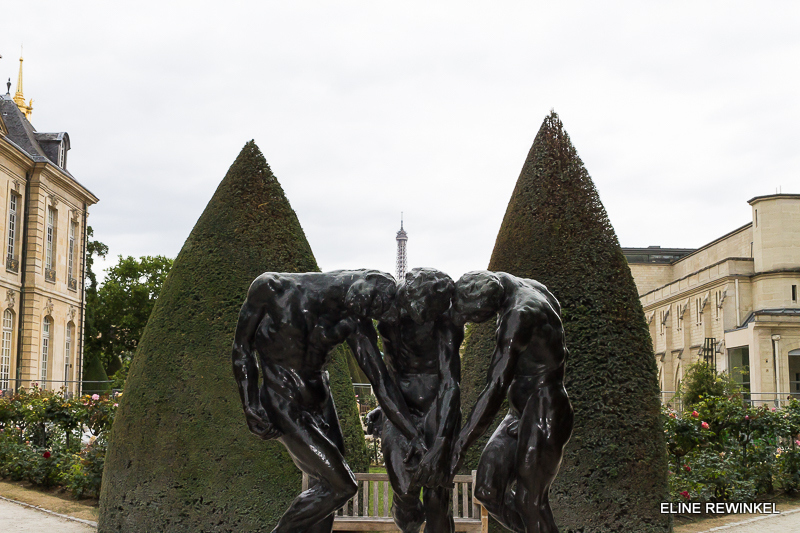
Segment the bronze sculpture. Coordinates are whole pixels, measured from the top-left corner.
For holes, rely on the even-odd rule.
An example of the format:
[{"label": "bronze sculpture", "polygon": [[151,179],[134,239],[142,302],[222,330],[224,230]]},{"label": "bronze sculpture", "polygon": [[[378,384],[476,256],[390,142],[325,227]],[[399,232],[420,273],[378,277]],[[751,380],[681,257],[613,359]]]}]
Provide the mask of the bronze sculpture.
[{"label": "bronze sculpture", "polygon": [[[297,466],[314,480],[314,484],[296,498],[275,527],[273,533],[326,533],[331,531],[334,511],[346,503],[357,491],[355,479],[343,456],[343,437],[330,392],[327,373],[324,369],[332,349],[345,340],[372,384],[387,417],[408,441],[406,460],[425,451],[419,432],[411,422],[405,403],[387,373],[376,344],[377,338],[371,320],[380,318],[391,309],[396,292],[396,284],[390,275],[375,271],[362,270],[325,273],[264,273],[253,282],[240,312],[233,347],[232,360],[247,423],[251,431],[263,439],[278,439],[284,444]],[[259,367],[263,384],[259,387]]]},{"label": "bronze sculpture", "polygon": [[[346,341],[374,388],[380,407],[369,414],[371,433],[381,424],[384,458],[394,493],[392,510],[395,522],[404,533],[418,533],[425,522],[425,533],[448,533],[454,531],[451,501],[453,479],[469,446],[487,429],[507,394],[510,410],[481,455],[474,494],[505,527],[519,533],[558,533],[547,498],[573,427],[573,411],[563,384],[567,355],[559,303],[543,284],[500,272],[478,271],[467,273],[456,283],[436,269],[413,269],[398,287],[391,275],[367,270],[296,274],[264,273],[253,282],[239,316],[232,359],[246,420],[251,431],[263,439],[280,439],[298,467],[312,478],[312,486],[296,498],[272,533],[329,533],[332,529],[333,513],[357,493],[355,479],[343,457],[343,439],[324,368],[333,347]],[[467,322],[483,322],[497,316],[497,344],[491,360],[486,386],[461,432],[459,349]],[[386,354],[380,355],[372,319],[377,319]]]},{"label": "bronze sculpture", "polygon": [[463,322],[483,322],[497,316],[496,347],[489,368],[486,387],[479,397],[453,448],[451,476],[457,471],[467,448],[486,430],[508,394],[509,412],[493,434],[480,457],[474,495],[500,523],[516,533],[558,533],[549,503],[549,488],[558,471],[565,446],[570,438],[573,424],[573,410],[564,387],[565,362],[568,356],[558,301],[541,283],[500,272],[476,271],[465,274],[456,284],[455,315]]}]

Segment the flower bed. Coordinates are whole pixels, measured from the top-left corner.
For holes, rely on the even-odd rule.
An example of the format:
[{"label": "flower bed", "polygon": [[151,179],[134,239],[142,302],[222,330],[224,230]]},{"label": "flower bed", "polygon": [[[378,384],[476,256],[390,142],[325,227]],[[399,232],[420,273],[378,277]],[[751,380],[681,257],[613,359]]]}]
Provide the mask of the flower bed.
[{"label": "flower bed", "polygon": [[792,493],[800,489],[800,402],[792,400],[783,408],[753,407],[743,400],[740,394],[702,397],[682,414],[665,407],[663,412],[669,462],[669,485],[671,498],[676,502],[696,501],[700,502],[751,501],[761,496],[781,491]]},{"label": "flower bed", "polygon": [[61,486],[76,498],[99,496],[106,448],[106,433],[111,427],[117,407],[116,397],[85,396],[69,399],[60,392],[42,390],[35,385],[29,389],[24,389],[12,396],[0,397],[0,478],[6,478],[16,481],[24,480],[43,487]]}]

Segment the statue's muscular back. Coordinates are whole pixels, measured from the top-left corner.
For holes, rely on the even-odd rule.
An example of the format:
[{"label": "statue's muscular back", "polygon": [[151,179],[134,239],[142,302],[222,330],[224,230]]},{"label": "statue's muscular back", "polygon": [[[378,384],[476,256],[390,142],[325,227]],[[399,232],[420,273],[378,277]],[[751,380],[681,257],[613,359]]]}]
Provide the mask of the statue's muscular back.
[{"label": "statue's muscular back", "polygon": [[560,306],[554,296],[540,282],[497,272],[508,294],[499,312],[497,346],[514,346],[519,352],[513,374],[514,378],[509,388],[508,395],[512,410],[519,412],[523,410],[530,394],[544,385],[552,386],[562,384],[566,360],[568,353],[565,346],[563,328],[560,317]]},{"label": "statue's muscular back", "polygon": [[255,305],[264,305],[265,311],[255,335],[254,344],[260,360],[265,385],[279,392],[282,396],[303,406],[317,406],[326,401],[329,393],[323,383],[322,373],[329,360],[331,350],[346,339],[355,327],[355,319],[349,316],[344,306],[344,295],[356,277],[347,271],[339,271],[335,275],[316,273],[289,274],[265,273],[256,279],[250,298],[256,298]]}]

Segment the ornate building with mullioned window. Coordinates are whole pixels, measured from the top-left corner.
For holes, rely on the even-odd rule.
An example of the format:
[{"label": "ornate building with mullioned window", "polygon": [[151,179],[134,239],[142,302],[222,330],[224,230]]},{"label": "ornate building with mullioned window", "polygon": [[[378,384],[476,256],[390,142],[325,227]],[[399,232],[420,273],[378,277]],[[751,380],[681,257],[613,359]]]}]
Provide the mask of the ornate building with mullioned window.
[{"label": "ornate building with mullioned window", "polygon": [[81,382],[84,315],[84,278],[87,208],[99,200],[67,171],[67,156],[71,141],[67,132],[39,133],[31,124],[32,102],[26,104],[23,94],[22,61],[21,57],[16,94],[12,98],[8,82],[8,92],[0,97],[0,233],[4,247],[0,255],[0,390],[8,391],[38,383],[40,387],[51,389],[65,388],[72,394],[79,392]]}]

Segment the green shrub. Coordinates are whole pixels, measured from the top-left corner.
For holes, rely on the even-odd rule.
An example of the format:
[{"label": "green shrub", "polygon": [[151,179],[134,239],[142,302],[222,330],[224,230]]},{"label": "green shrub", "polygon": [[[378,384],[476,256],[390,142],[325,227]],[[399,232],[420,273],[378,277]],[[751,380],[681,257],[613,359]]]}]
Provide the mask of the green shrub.
[{"label": "green shrub", "polygon": [[711,397],[723,397],[741,393],[741,386],[727,373],[718,373],[710,366],[701,361],[689,366],[685,375],[681,381],[676,392],[676,398],[680,399],[686,408],[690,408],[704,398]]}]

